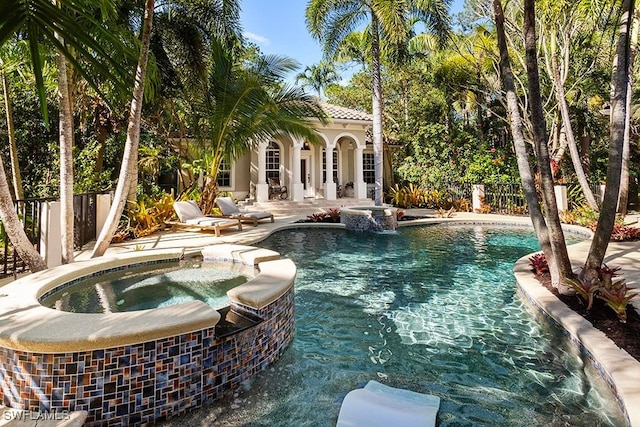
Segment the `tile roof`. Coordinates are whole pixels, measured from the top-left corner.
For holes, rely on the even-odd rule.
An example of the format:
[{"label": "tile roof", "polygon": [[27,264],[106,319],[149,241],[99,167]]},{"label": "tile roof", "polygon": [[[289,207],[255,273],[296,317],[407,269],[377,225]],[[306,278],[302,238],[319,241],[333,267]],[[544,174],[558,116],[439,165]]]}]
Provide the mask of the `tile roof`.
[{"label": "tile roof", "polygon": [[372,121],[373,117],[371,114],[353,109],[351,109],[323,102],[320,103],[331,119],[337,119],[354,120],[361,121]]}]

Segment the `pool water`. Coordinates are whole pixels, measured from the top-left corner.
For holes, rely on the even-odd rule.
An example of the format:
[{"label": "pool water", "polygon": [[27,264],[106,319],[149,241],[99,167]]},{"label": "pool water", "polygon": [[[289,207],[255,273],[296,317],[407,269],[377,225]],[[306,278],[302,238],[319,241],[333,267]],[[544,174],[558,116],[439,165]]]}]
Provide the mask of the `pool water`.
[{"label": "pool water", "polygon": [[[539,247],[528,228],[506,228],[429,226],[401,228],[397,234],[352,233],[342,230],[310,229],[279,232],[259,244],[292,259],[298,267],[296,283],[296,337],[279,361],[223,401],[186,416],[214,425],[235,426],[334,426],[345,394],[373,379],[391,386],[440,396],[441,404],[437,422],[438,426],[624,426],[624,418],[608,389],[589,364],[584,364],[578,353],[556,329],[543,319],[535,319],[516,294],[516,284],[512,272],[514,261]],[[176,426],[185,418],[166,422]]]},{"label": "pool water", "polygon": [[150,309],[174,305],[193,300],[201,300],[216,309],[228,306],[230,302],[225,292],[246,282],[253,276],[254,270],[243,265],[195,260],[189,260],[178,265],[160,269],[156,266],[133,269],[129,272],[117,272],[80,281],[76,284],[61,289],[40,301],[43,306],[64,311],[80,313],[104,313],[132,311]]}]

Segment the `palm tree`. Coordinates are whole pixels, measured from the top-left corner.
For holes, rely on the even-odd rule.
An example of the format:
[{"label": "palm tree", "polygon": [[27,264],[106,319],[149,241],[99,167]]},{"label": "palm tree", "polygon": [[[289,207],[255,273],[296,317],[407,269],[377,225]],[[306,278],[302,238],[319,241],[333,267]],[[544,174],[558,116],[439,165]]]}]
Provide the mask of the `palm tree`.
[{"label": "palm tree", "polygon": [[549,264],[552,282],[556,286],[560,286],[559,274],[553,253],[548,230],[539,202],[533,176],[529,162],[524,133],[524,127],[517,98],[513,72],[511,68],[504,27],[504,13],[500,0],[493,0],[498,47],[500,55],[500,73],[506,95],[509,120],[517,158],[518,167],[533,226],[542,249]]},{"label": "palm tree", "polygon": [[403,2],[395,0],[310,0],[306,9],[307,26],[314,37],[322,43],[326,56],[333,57],[337,53],[342,41],[362,24],[368,21],[371,38],[371,58],[373,130],[374,165],[375,179],[375,205],[382,205],[383,175],[383,131],[382,127],[383,107],[380,55],[380,42],[383,38],[389,43],[394,45],[408,42],[410,33],[408,19],[414,15],[425,22],[430,30],[443,38],[447,35],[450,24],[447,0],[438,1],[416,0]]},{"label": "palm tree", "polygon": [[[46,94],[43,79],[43,60],[41,56],[41,44],[44,40],[54,46],[62,52],[75,70],[79,72],[87,82],[99,91],[98,79],[106,79],[119,89],[125,89],[130,81],[118,58],[109,51],[108,47],[115,47],[123,51],[125,50],[120,39],[109,31],[94,17],[95,3],[90,0],[83,2],[65,2],[63,7],[58,7],[50,0],[3,0],[0,4],[0,47],[16,34],[21,39],[28,40],[30,58],[34,74],[44,120],[48,124],[48,115],[46,105]],[[100,2],[100,15],[104,17],[114,10],[113,1],[105,0]],[[92,71],[100,71],[100,76],[89,72],[89,67],[82,65],[78,58],[79,56],[90,65]]]},{"label": "palm tree", "polygon": [[632,101],[634,80],[634,63],[636,56],[638,47],[640,27],[640,17],[637,5],[633,14],[633,21],[631,34],[629,63],[631,64],[629,70],[626,107],[625,129],[622,156],[622,166],[620,188],[618,204],[618,211],[623,217],[627,215],[628,210],[629,192],[629,180],[630,176],[629,171],[630,149],[631,119]]},{"label": "palm tree", "polygon": [[541,39],[547,39],[544,45],[544,51],[546,56],[547,72],[553,85],[566,141],[568,146],[575,173],[587,203],[593,210],[598,211],[599,207],[589,185],[588,179],[583,168],[571,121],[565,86],[570,73],[571,49],[571,38],[581,30],[587,32],[593,32],[595,19],[590,18],[591,10],[589,6],[573,2],[565,2],[560,4],[554,0],[550,5],[545,8],[541,18],[544,23],[541,27]]},{"label": "palm tree", "polygon": [[[195,99],[202,94],[207,75],[208,57],[208,42],[213,39],[220,40],[225,47],[231,50],[239,49],[242,44],[242,33],[240,23],[240,2],[236,0],[227,0],[222,2],[218,0],[172,0],[162,4],[154,16],[155,24],[150,46],[150,50],[159,69],[159,92],[149,102],[149,108],[162,114],[167,110],[166,103],[175,105],[174,100],[180,97],[187,100]],[[132,181],[127,199],[135,201],[137,186],[137,161],[132,161],[130,176]],[[174,119],[180,120],[174,110]]]},{"label": "palm tree", "polygon": [[103,256],[109,246],[115,232],[124,209],[132,182],[132,169],[137,177],[137,153],[139,144],[142,107],[152,27],[155,0],[146,0],[145,4],[141,38],[141,45],[129,115],[129,120],[127,130],[127,139],[117,186],[111,208],[92,252],[91,257]]},{"label": "palm tree", "polygon": [[618,38],[612,76],[611,116],[610,127],[610,140],[605,193],[597,225],[582,273],[588,281],[597,276],[597,269],[601,268],[615,222],[615,215],[617,208],[622,166],[625,131],[627,96],[631,49],[630,44],[633,13],[635,6],[635,0],[624,0],[622,4]]},{"label": "palm tree", "polygon": [[[93,87],[98,88],[95,75],[93,78],[70,51],[74,51],[90,64],[117,87],[121,88],[126,85],[122,67],[114,57],[107,52],[104,45],[120,46],[120,40],[98,24],[92,13],[91,3],[73,2],[65,2],[64,8],[59,8],[49,0],[3,0],[0,4],[0,46],[4,46],[9,39],[15,36],[28,41],[30,57],[44,121],[48,124],[48,114],[46,104],[46,92],[42,74],[43,70],[40,43],[46,41],[54,45]],[[45,269],[46,265],[27,237],[14,208],[4,169],[0,166],[0,216],[10,239],[19,255],[33,272]],[[107,11],[111,6],[110,1],[102,1],[102,11]]]},{"label": "palm tree", "polygon": [[197,117],[203,120],[196,120],[204,124],[196,130],[201,137],[202,149],[209,166],[200,201],[203,212],[207,213],[211,211],[217,191],[216,178],[221,162],[225,159],[233,160],[246,153],[258,143],[279,133],[286,133],[318,143],[320,138],[307,118],[315,117],[325,122],[325,114],[316,99],[306,94],[299,88],[281,84],[285,76],[296,68],[297,64],[288,58],[277,56],[267,56],[258,58],[257,62],[248,68],[244,68],[235,53],[224,47],[220,40],[211,40],[210,65],[204,96],[198,105]]},{"label": "palm tree", "polygon": [[16,200],[20,200],[24,198],[24,193],[20,168],[18,161],[18,152],[13,115],[13,105],[10,90],[10,75],[17,69],[25,63],[24,59],[21,54],[20,49],[24,44],[11,42],[5,44],[0,55],[0,79],[2,83],[5,111],[7,123],[7,130],[11,163],[12,182],[14,192],[13,194]]},{"label": "palm tree", "polygon": [[370,55],[371,48],[370,31],[354,31],[345,36],[341,41],[335,55],[335,60],[339,63],[347,63],[352,62],[358,64],[364,72],[367,68],[368,64],[371,62]]},{"label": "palm tree", "polygon": [[565,278],[574,277],[559,217],[557,202],[555,196],[547,139],[546,125],[543,108],[539,77],[537,53],[536,33],[535,0],[524,0],[524,35],[531,120],[534,143],[540,177],[541,188],[545,209],[550,241],[559,276],[559,282],[563,282]]},{"label": "palm tree", "polygon": [[306,67],[302,73],[299,73],[296,77],[296,83],[298,84],[302,81],[302,88],[311,87],[318,95],[322,100],[324,97],[324,91],[327,86],[340,80],[340,76],[336,72],[332,64],[329,64],[321,60],[319,63]]}]

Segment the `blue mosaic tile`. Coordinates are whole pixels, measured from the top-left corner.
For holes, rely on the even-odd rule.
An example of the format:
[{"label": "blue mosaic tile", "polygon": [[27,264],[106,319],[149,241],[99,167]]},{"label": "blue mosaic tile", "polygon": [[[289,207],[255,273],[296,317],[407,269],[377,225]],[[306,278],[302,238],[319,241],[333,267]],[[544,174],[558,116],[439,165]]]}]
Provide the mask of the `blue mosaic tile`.
[{"label": "blue mosaic tile", "polygon": [[[19,351],[0,347],[0,399],[13,407],[33,410],[55,408],[70,410],[84,410],[88,411],[87,426],[138,425],[147,424],[217,399],[227,390],[236,386],[277,359],[292,340],[294,331],[294,295],[292,289],[275,302],[259,310],[237,304],[232,309],[266,319],[252,327],[224,337],[215,337],[215,328],[209,328],[191,333],[128,346],[64,354],[41,354]],[[41,390],[38,394],[30,387],[35,383]]]}]

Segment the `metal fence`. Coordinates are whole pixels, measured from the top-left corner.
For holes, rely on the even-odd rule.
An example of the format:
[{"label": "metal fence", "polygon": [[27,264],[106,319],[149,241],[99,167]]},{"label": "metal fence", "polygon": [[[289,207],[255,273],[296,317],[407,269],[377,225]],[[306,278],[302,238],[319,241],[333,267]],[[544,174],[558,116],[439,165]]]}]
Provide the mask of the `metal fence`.
[{"label": "metal fence", "polygon": [[[528,214],[527,202],[520,183],[508,183],[504,184],[485,184],[485,203],[491,208],[491,212],[515,215],[523,215]],[[567,200],[569,210],[573,210],[579,207],[586,205],[586,199],[579,183],[565,183],[563,184],[567,189]],[[602,186],[596,182],[590,184],[590,188],[599,203],[602,199]]]},{"label": "metal fence", "polygon": [[[96,238],[96,207],[97,193],[86,193],[74,195],[74,248],[78,249]],[[22,222],[27,236],[36,250],[40,250],[42,215],[42,207],[44,203],[58,200],[55,198],[33,198],[14,201],[17,214]],[[27,271],[27,267],[17,254],[7,235],[3,225],[0,221],[0,244],[2,244],[2,254],[0,258],[0,278],[11,276]]]},{"label": "metal fence", "polygon": [[520,184],[512,183],[501,183],[499,184],[485,184],[485,204],[491,207],[492,212],[503,214],[522,215],[528,213],[526,199]]},{"label": "metal fence", "polygon": [[451,196],[455,199],[466,199],[470,200],[472,197],[472,186],[470,183],[456,182],[450,182],[444,185],[446,193]]}]

